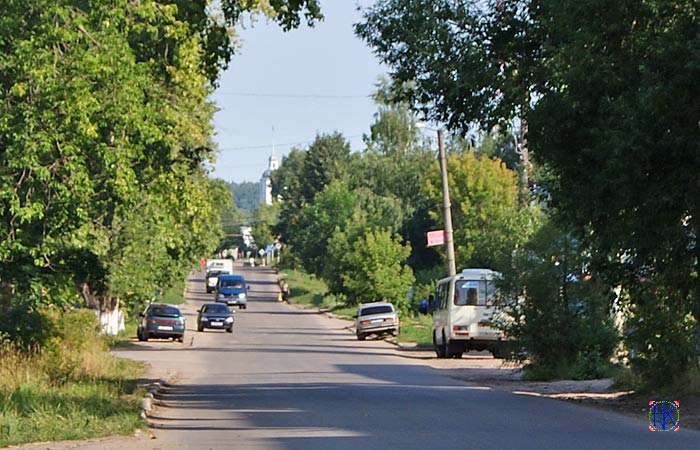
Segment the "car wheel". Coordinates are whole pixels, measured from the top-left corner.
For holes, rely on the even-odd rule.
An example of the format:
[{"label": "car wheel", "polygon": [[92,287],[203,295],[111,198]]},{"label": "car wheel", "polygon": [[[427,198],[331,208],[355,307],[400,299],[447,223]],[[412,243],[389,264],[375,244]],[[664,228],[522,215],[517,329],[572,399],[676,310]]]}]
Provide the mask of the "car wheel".
[{"label": "car wheel", "polygon": [[233,332],[233,328],[232,326],[226,329],[227,334],[228,333],[232,333]]},{"label": "car wheel", "polygon": [[240,305],[239,309],[247,309],[247,305]]},{"label": "car wheel", "polygon": [[444,345],[438,345],[436,337],[434,332],[433,334],[433,343],[435,352],[437,357],[440,358],[445,358],[446,356],[446,346]]},{"label": "car wheel", "polygon": [[180,343],[183,343],[184,341],[184,335],[180,336],[175,339]]},{"label": "car wheel", "polygon": [[367,336],[363,333],[357,333],[357,339],[361,341],[364,341],[366,337]]},{"label": "car wheel", "polygon": [[148,340],[143,336],[142,330],[139,328],[137,328],[137,337],[138,341],[144,341]]},{"label": "car wheel", "polygon": [[203,332],[204,328],[202,325],[198,325],[197,330],[199,332]]}]

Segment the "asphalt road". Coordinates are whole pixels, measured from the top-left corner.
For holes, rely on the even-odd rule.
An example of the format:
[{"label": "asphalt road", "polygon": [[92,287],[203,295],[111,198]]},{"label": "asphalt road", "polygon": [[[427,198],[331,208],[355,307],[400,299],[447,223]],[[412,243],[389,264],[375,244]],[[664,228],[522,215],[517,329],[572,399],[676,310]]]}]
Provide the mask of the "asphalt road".
[{"label": "asphalt road", "polygon": [[[449,378],[423,361],[401,357],[391,344],[375,340],[360,342],[348,331],[346,322],[276,302],[276,275],[265,269],[240,268],[251,286],[248,310],[237,311],[233,335],[220,331],[195,332],[194,315],[188,317],[188,334],[184,344],[166,341],[148,341],[122,353],[126,356],[147,360],[174,381],[164,392],[152,418],[152,440],[139,442],[139,448],[168,449],[353,449],[613,449],[700,448],[700,433],[682,429],[676,433],[649,432],[644,411],[637,420],[569,403],[499,391]],[[204,293],[202,276],[194,276],[189,285],[187,313],[214,297]]]}]

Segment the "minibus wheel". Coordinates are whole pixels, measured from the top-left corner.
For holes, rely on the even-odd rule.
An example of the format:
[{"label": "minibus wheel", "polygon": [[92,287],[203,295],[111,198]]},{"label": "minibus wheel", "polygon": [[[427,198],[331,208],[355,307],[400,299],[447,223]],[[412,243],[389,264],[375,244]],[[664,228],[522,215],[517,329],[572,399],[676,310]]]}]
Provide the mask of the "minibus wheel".
[{"label": "minibus wheel", "polygon": [[446,351],[447,349],[445,344],[441,345],[438,345],[436,338],[435,332],[433,332],[433,342],[435,351],[438,358],[445,358],[446,356]]}]

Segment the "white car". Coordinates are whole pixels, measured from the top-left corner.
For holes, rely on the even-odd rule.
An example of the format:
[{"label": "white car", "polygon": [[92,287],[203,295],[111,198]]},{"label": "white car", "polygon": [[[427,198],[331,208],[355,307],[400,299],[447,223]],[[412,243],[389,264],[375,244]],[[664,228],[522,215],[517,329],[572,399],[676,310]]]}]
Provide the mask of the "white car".
[{"label": "white car", "polygon": [[383,302],[373,302],[359,305],[356,317],[356,335],[358,340],[364,340],[368,334],[381,334],[390,333],[395,336],[399,333],[399,322],[398,313],[391,303]]}]

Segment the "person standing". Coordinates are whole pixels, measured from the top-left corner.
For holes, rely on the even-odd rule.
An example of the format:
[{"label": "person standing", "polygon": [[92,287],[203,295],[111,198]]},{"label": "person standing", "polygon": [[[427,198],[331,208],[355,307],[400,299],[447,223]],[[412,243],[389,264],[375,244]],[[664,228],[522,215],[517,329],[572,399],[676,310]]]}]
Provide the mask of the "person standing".
[{"label": "person standing", "polygon": [[288,302],[290,291],[289,285],[288,284],[286,280],[282,280],[281,287],[282,299],[284,302]]}]

